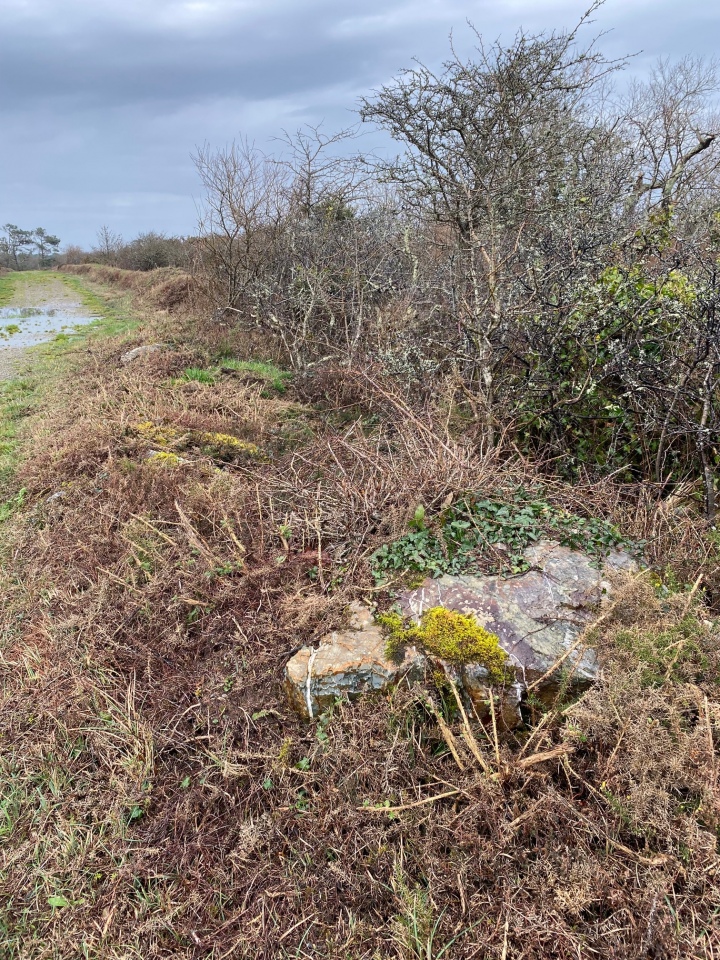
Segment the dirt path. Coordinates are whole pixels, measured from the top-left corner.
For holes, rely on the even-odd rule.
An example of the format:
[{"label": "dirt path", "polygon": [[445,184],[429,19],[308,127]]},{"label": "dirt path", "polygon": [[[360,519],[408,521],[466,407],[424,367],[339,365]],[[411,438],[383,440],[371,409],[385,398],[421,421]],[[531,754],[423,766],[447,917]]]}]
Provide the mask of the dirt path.
[{"label": "dirt path", "polygon": [[48,274],[28,273],[13,278],[14,284],[11,300],[0,309],[0,380],[11,378],[20,360],[26,355],[29,346],[51,340],[59,333],[92,320],[78,295],[58,275]]},{"label": "dirt path", "polygon": [[0,381],[4,380],[11,379],[16,371],[17,364],[22,358],[26,351],[22,348],[5,348],[0,350]]},{"label": "dirt path", "polygon": [[57,276],[53,274],[44,274],[28,273],[14,279],[14,288],[12,300],[6,307],[15,309],[34,308],[45,310],[55,309],[67,314],[83,315],[83,307],[79,297]]}]

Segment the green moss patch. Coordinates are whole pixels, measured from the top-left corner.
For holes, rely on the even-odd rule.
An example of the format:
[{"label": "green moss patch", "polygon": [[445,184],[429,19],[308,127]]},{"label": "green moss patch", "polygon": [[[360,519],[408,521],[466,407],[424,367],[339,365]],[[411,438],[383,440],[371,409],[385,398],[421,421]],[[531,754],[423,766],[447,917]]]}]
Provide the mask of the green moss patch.
[{"label": "green moss patch", "polygon": [[387,634],[386,654],[391,659],[397,659],[406,644],[416,644],[430,654],[455,665],[475,663],[484,667],[488,672],[490,683],[503,684],[514,678],[507,653],[501,647],[498,637],[477,623],[473,616],[464,614],[439,606],[428,609],[422,616],[419,624],[408,626],[397,612],[390,612],[378,615],[377,620]]}]

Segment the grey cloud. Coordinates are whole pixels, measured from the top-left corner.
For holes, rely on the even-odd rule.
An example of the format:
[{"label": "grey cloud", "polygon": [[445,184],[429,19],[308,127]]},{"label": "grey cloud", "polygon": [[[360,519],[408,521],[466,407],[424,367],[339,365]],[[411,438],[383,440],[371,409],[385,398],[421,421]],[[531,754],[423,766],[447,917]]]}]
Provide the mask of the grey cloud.
[{"label": "grey cloud", "polygon": [[[435,65],[447,54],[447,36],[452,27],[461,49],[472,45],[464,20],[469,17],[486,37],[509,36],[523,23],[530,29],[571,25],[583,5],[567,0],[443,0],[165,0],[63,0],[0,0],[0,220],[44,225],[67,240],[90,244],[98,226],[104,222],[128,235],[151,228],[183,233],[194,230],[196,181],[190,155],[202,141],[221,144],[242,133],[263,144],[281,128],[325,119],[330,127],[349,124],[358,95],[385,82],[415,56]],[[642,71],[658,54],[713,53],[720,24],[720,12],[703,0],[689,0],[681,7],[669,0],[610,0],[597,17],[597,29],[616,28],[602,43],[613,54],[646,48],[632,69]]]}]

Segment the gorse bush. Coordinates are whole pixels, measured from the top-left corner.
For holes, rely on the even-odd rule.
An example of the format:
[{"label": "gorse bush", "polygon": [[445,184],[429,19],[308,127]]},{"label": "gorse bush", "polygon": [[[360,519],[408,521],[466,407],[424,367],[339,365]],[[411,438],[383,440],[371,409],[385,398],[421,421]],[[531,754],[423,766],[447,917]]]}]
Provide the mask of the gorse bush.
[{"label": "gorse bush", "polygon": [[627,652],[640,666],[641,683],[645,686],[660,686],[667,681],[684,682],[696,682],[707,677],[710,664],[704,650],[704,640],[707,630],[694,616],[686,616],[678,622],[666,627],[653,630],[634,627],[619,631],[615,637],[617,650]]}]

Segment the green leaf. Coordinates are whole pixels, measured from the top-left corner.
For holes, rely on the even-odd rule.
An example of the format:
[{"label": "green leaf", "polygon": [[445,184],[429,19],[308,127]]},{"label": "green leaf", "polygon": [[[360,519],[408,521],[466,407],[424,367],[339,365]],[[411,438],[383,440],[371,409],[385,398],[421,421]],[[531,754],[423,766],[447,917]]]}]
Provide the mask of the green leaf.
[{"label": "green leaf", "polygon": [[61,895],[54,895],[49,897],[48,898],[48,904],[52,907],[59,908],[71,906],[71,902]]}]

